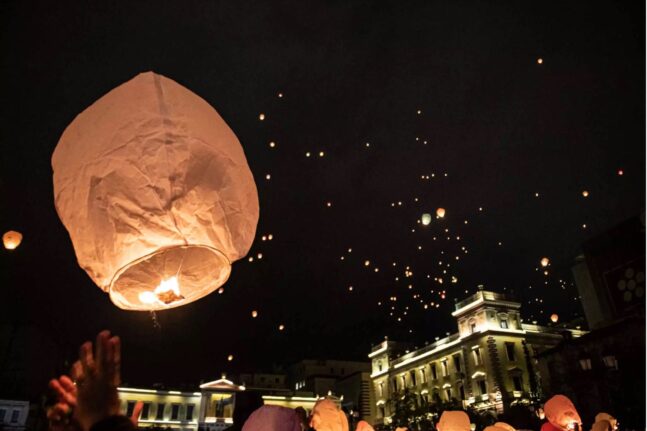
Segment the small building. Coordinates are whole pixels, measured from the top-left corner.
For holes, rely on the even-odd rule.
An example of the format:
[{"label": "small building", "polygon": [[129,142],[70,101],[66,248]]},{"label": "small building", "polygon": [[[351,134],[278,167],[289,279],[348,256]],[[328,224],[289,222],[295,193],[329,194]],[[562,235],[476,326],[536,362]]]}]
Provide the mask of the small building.
[{"label": "small building", "polygon": [[0,399],[0,429],[4,431],[22,431],[26,429],[27,420],[29,415],[29,410],[30,404],[28,401],[8,400],[4,400]]},{"label": "small building", "polygon": [[451,314],[457,321],[458,332],[429,344],[421,349],[402,352],[398,343],[386,340],[374,347],[368,356],[372,361],[371,377],[377,410],[375,424],[390,423],[390,418],[393,414],[393,400],[405,391],[415,393],[419,403],[435,404],[453,402],[479,410],[488,410],[495,414],[501,413],[510,406],[519,403],[529,403],[540,396],[540,384],[534,356],[543,351],[558,344],[563,338],[563,331],[575,338],[585,334],[579,330],[566,330],[522,323],[520,311],[521,304],[508,296],[498,293],[480,290],[475,294],[455,304],[455,311]]},{"label": "small building", "polygon": [[370,362],[333,360],[317,360],[307,359],[296,363],[290,367],[288,372],[291,389],[323,396],[330,392],[335,391],[336,382],[358,372],[370,372]]}]

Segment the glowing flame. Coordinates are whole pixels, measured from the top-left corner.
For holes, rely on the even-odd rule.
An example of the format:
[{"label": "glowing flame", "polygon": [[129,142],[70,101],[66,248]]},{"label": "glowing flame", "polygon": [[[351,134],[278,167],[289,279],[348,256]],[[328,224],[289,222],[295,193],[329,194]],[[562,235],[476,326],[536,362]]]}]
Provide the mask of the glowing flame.
[{"label": "glowing flame", "polygon": [[145,304],[152,304],[159,301],[156,295],[152,292],[149,291],[139,292],[139,301]]},{"label": "glowing flame", "polygon": [[166,280],[162,280],[160,284],[155,288],[154,293],[157,295],[172,291],[176,295],[180,295],[179,283],[178,282],[177,277],[174,276]]},{"label": "glowing flame", "polygon": [[179,283],[177,277],[174,276],[162,281],[153,291],[145,291],[139,293],[139,300],[144,304],[169,304],[178,300],[185,299],[180,293]]}]

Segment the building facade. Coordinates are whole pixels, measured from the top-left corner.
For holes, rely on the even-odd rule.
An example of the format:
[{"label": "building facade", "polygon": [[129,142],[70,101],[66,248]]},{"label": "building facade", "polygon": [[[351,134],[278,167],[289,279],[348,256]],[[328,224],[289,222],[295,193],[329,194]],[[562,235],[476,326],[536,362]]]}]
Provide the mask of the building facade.
[{"label": "building facade", "polygon": [[[147,428],[152,427],[170,429],[176,431],[221,431],[233,425],[233,415],[236,399],[236,394],[249,389],[243,385],[239,385],[223,377],[217,380],[200,385],[199,391],[193,392],[140,388],[120,387],[118,390],[122,413],[131,416],[137,402],[141,400],[144,404],[139,420],[139,428]],[[271,395],[267,394],[262,396],[265,405],[277,405],[290,408],[302,407],[310,412],[318,398],[310,396],[282,395]]]},{"label": "building facade", "polygon": [[[458,332],[434,342],[421,349],[401,354],[398,343],[386,340],[373,348],[369,356],[372,362],[371,378],[376,402],[376,417],[374,423],[390,423],[390,418],[393,414],[393,400],[405,391],[416,394],[420,402],[437,403],[457,402],[467,407],[501,413],[510,405],[529,402],[539,395],[540,387],[539,377],[535,365],[535,355],[558,344],[563,338],[564,329],[550,328],[522,323],[520,312],[520,303],[502,294],[482,290],[462,301],[456,303],[452,316],[457,320]],[[578,330],[567,330],[571,337],[579,337],[584,333]]]},{"label": "building facade", "polygon": [[369,362],[348,361],[334,360],[316,360],[306,359],[294,364],[289,368],[288,372],[291,389],[298,391],[312,393],[316,395],[325,395],[330,392],[335,392],[335,386],[337,382],[344,379],[353,374],[360,372],[370,372],[371,366]]}]

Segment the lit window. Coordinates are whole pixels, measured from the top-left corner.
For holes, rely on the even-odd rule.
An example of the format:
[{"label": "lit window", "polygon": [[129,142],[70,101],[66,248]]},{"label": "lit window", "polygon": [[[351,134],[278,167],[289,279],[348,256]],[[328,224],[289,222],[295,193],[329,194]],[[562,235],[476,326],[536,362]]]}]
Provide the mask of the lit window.
[{"label": "lit window", "polygon": [[590,370],[592,369],[592,365],[591,360],[590,358],[583,358],[579,360],[580,366],[584,371]]},{"label": "lit window", "polygon": [[426,383],[426,374],[424,369],[422,369],[420,370],[421,374],[421,381],[423,384]]},{"label": "lit window", "polygon": [[606,355],[602,358],[605,366],[610,369],[614,369],[617,370],[618,368],[618,362],[615,356],[613,355]]},{"label": "lit window", "polygon": [[470,331],[471,333],[475,333],[476,331],[476,324],[472,322],[471,324],[470,322]]},{"label": "lit window", "polygon": [[505,319],[501,319],[500,322],[500,327],[504,329],[508,329],[508,321]]},{"label": "lit window", "polygon": [[435,363],[431,364],[431,370],[433,379],[436,380],[437,378],[437,371]]},{"label": "lit window", "polygon": [[448,374],[448,369],[447,360],[443,360],[441,361],[442,369],[443,376],[447,376]]}]

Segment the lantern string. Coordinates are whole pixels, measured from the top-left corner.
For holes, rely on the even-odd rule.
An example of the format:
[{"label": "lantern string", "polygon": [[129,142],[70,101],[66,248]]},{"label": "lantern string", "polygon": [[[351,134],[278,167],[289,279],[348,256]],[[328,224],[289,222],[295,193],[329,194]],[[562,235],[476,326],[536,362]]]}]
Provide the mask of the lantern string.
[{"label": "lantern string", "polygon": [[152,311],[151,309],[150,314],[153,324],[153,328],[156,329],[160,329],[161,331],[161,326],[158,319],[157,318],[156,312],[153,310]]}]

